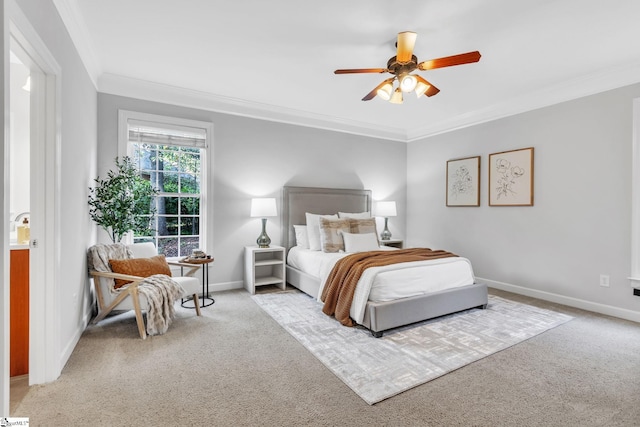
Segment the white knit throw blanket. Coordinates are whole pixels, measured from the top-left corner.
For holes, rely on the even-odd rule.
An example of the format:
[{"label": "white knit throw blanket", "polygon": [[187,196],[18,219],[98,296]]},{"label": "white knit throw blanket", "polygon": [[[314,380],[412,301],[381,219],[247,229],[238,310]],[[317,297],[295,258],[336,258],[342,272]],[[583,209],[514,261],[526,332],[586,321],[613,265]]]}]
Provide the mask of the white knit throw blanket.
[{"label": "white knit throw blanket", "polygon": [[146,328],[148,335],[155,335],[164,334],[167,330],[175,315],[174,302],[184,294],[182,287],[168,276],[159,274],[145,278],[138,286],[138,292],[146,297],[148,304]]}]

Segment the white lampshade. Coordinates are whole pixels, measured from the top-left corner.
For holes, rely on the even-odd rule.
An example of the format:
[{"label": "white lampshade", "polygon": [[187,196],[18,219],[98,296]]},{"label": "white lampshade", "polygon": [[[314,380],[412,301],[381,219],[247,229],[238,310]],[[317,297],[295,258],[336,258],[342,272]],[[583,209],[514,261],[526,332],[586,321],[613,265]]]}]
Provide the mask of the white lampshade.
[{"label": "white lampshade", "polygon": [[397,216],[396,203],[395,201],[381,201],[377,202],[376,209],[376,215],[382,217],[393,217]]},{"label": "white lampshade", "polygon": [[418,82],[416,77],[412,75],[408,74],[410,75],[403,76],[400,81],[400,87],[403,92],[410,92],[414,90],[415,89]]},{"label": "white lampshade", "polygon": [[277,216],[276,199],[274,198],[253,198],[251,201],[251,217],[273,217]]},{"label": "white lampshade", "polygon": [[391,83],[387,82],[381,87],[377,90],[377,96],[387,101],[390,100],[393,88]]},{"label": "white lampshade", "polygon": [[398,87],[393,93],[389,102],[395,104],[402,104],[403,102],[403,97],[401,89]]}]

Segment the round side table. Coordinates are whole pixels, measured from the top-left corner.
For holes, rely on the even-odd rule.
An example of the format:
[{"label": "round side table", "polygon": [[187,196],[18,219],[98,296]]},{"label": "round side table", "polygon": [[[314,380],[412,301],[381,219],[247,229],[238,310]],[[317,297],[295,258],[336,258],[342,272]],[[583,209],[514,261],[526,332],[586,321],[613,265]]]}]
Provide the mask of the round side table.
[{"label": "round side table", "polygon": [[[202,296],[198,298],[203,302],[199,305],[202,307],[206,307],[211,305],[215,303],[214,299],[209,297],[209,285],[208,281],[209,279],[208,264],[214,262],[214,258],[190,258],[188,257],[181,261],[181,262],[189,264],[200,265],[202,268],[202,285],[203,287],[202,292]],[[189,301],[182,301],[181,306],[187,308],[195,308],[195,305],[191,306],[184,305]]]}]

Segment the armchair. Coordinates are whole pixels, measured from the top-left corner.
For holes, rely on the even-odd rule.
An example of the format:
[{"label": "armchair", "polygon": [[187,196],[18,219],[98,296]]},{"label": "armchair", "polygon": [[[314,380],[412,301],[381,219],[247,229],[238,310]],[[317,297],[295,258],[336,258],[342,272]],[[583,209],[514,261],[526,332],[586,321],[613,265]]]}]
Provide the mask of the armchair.
[{"label": "armchair", "polygon": [[[98,313],[91,323],[96,324],[102,320],[111,312],[115,310],[134,310],[139,333],[141,338],[146,339],[146,330],[142,312],[149,310],[149,303],[139,290],[139,286],[145,277],[128,274],[116,273],[111,270],[109,260],[124,260],[140,258],[150,258],[157,255],[157,251],[153,243],[139,243],[128,245],[119,243],[110,245],[98,244],[88,249],[88,263],[90,274],[93,278],[95,287],[98,306]],[[199,279],[193,276],[199,267],[194,265],[176,262],[167,262],[168,264],[183,267],[188,269],[184,276],[172,277],[173,281],[177,282],[185,292],[181,297],[192,296],[197,316],[201,315],[198,294],[201,287]],[[115,279],[130,280],[131,282],[119,288],[116,287]]]}]

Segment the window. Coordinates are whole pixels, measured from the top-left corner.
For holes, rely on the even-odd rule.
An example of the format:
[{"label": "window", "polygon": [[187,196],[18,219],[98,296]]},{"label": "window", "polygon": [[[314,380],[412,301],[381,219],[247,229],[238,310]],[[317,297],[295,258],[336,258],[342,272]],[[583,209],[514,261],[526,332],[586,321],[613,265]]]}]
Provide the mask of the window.
[{"label": "window", "polygon": [[120,111],[120,139],[125,141],[125,152],[136,166],[142,178],[149,181],[158,192],[152,203],[155,213],[149,216],[150,227],[154,232],[153,236],[133,235],[133,242],[153,241],[159,252],[168,257],[182,257],[191,254],[193,249],[205,247],[207,226],[206,221],[207,193],[206,189],[208,165],[207,149],[212,129],[211,123],[197,122],[167,117],[130,112]]}]

